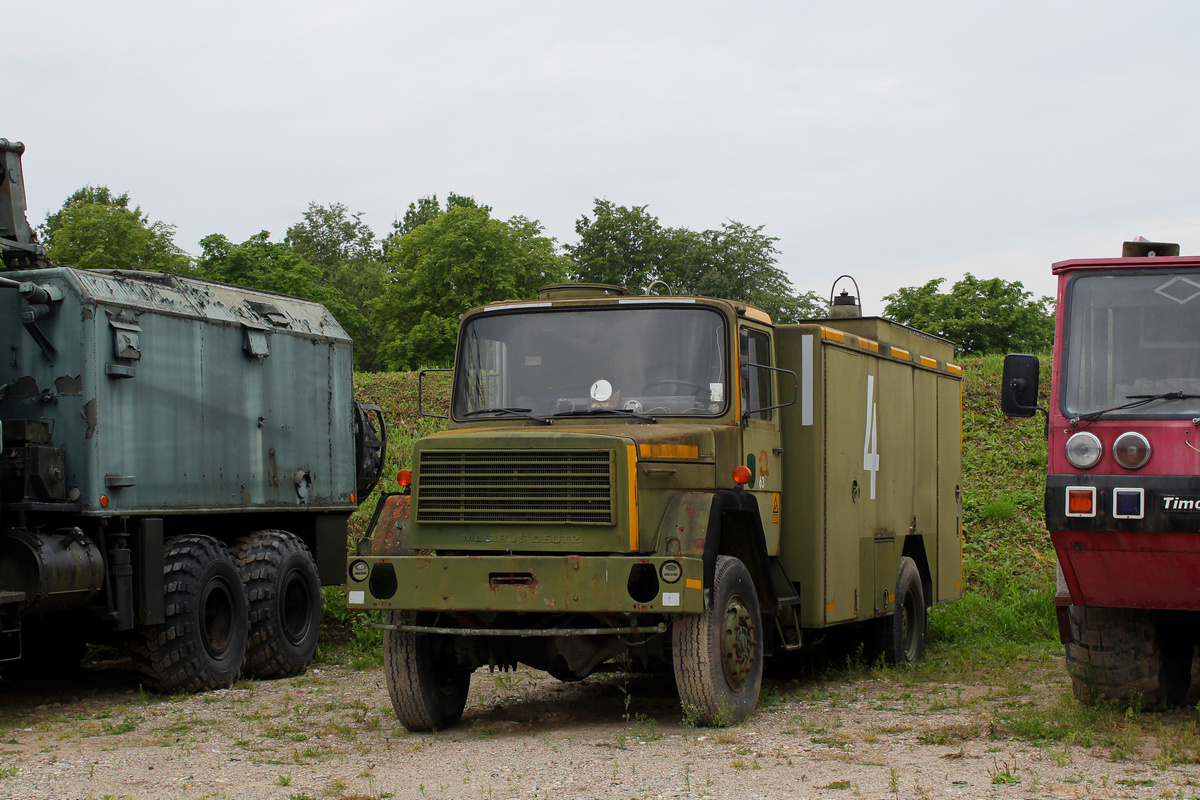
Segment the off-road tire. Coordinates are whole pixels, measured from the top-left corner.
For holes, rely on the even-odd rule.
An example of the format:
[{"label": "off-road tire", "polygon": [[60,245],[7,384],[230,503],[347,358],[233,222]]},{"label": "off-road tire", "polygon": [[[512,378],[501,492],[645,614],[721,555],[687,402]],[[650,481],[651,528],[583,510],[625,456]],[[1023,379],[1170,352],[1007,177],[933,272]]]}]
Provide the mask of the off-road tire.
[{"label": "off-road tire", "polygon": [[227,547],[215,538],[198,535],[188,535],[167,540],[164,557],[165,623],[158,625],[146,626],[136,631],[130,644],[130,651],[147,687],[164,693],[193,692],[228,687],[239,678],[245,653],[248,628],[247,602],[240,571]]},{"label": "off-road tire", "polygon": [[1192,630],[1188,626],[1172,624],[1171,613],[1145,610],[1070,606],[1069,615],[1073,643],[1066,645],[1066,662],[1076,698],[1085,705],[1106,701],[1142,710],[1161,710],[1185,702],[1191,678],[1191,668],[1195,642]]},{"label": "off-road tire", "polygon": [[894,665],[912,665],[919,662],[923,654],[927,615],[923,585],[918,567],[912,558],[905,556],[900,559],[894,598],[894,612],[890,619],[881,620],[883,638],[881,651],[886,661]]},{"label": "off-road tire", "polygon": [[763,675],[763,643],[761,614],[753,579],[742,561],[729,556],[719,556],[716,565],[710,605],[702,614],[681,615],[672,622],[672,658],[676,684],[685,718],[699,725],[720,727],[737,723],[749,715],[757,705]]},{"label": "off-road tire", "polygon": [[244,582],[249,612],[249,630],[243,674],[256,678],[282,678],[300,674],[310,665],[317,650],[322,616],[320,585],[315,561],[307,545],[298,537],[286,531],[265,530],[237,539],[232,550]]},{"label": "off-road tire", "polygon": [[[460,720],[465,707],[472,671],[455,663],[452,637],[391,630],[384,630],[384,671],[393,708],[398,718],[408,731],[417,732],[445,730]],[[390,611],[387,615],[387,624],[433,624],[433,615],[427,612]]]}]

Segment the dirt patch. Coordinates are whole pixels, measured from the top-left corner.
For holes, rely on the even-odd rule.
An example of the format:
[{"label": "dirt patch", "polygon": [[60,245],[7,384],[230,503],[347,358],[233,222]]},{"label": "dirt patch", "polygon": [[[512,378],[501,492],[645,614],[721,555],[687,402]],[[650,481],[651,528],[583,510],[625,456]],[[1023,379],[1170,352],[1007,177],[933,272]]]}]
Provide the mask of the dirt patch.
[{"label": "dirt patch", "polygon": [[1200,771],[1194,763],[1175,763],[1140,722],[1131,721],[1126,739],[1087,747],[1013,740],[1004,733],[1011,712],[1037,708],[1051,714],[1067,690],[1061,663],[1030,664],[1017,685],[930,682],[914,674],[868,671],[813,680],[768,679],[760,708],[745,725],[729,729],[701,729],[685,725],[670,679],[652,676],[599,676],[568,685],[533,671],[475,675],[462,725],[438,734],[409,734],[394,720],[381,669],[356,671],[326,663],[291,681],[242,682],[233,688],[200,695],[166,697],[141,693],[135,674],[118,662],[93,666],[68,680],[0,684],[0,797],[25,798],[611,798],[760,798],[1197,797]]}]

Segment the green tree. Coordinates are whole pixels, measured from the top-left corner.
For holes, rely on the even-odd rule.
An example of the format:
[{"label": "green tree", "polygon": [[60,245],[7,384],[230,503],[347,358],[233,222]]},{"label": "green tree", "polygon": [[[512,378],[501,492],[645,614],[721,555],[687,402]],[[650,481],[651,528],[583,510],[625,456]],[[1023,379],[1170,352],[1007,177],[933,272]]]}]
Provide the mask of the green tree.
[{"label": "green tree", "polygon": [[378,349],[380,340],[378,330],[369,320],[369,304],[382,293],[387,274],[380,243],[360,212],[350,213],[348,207],[339,203],[323,206],[311,201],[302,220],[288,229],[284,242],[309,263],[319,268],[319,281],[334,288],[356,309],[355,322],[344,324],[355,342],[355,364],[358,369],[368,371],[379,369]]},{"label": "green tree", "polygon": [[672,249],[671,239],[656,217],[647,212],[647,206],[618,206],[610,201],[596,198],[592,217],[581,216],[574,227],[580,241],[565,248],[573,263],[572,271],[576,280],[623,286],[636,293],[644,293],[653,281],[661,278],[664,271],[663,264]]},{"label": "green tree", "polygon": [[459,315],[470,308],[499,300],[535,297],[539,286],[564,279],[567,264],[539,223],[519,216],[506,221],[493,219],[488,208],[458,204],[393,239],[387,251],[390,272],[388,289],[372,308],[372,318],[386,327],[381,350],[384,362],[390,369],[411,369],[424,366],[449,364],[453,357]]},{"label": "green tree", "polygon": [[452,192],[448,194],[445,210],[441,207],[436,194],[421,198],[414,203],[410,203],[403,218],[393,221],[393,233],[384,243],[385,252],[390,247],[398,242],[400,238],[413,230],[420,225],[430,221],[447,211],[460,207],[473,208],[481,208],[490,213],[492,209],[488,206],[479,206],[473,197],[461,195]]},{"label": "green tree", "polygon": [[[202,253],[197,265],[197,275],[201,278],[308,299],[323,304],[348,333],[365,325],[364,317],[342,294],[337,288],[323,281],[320,268],[313,265],[286,243],[270,241],[270,232],[262,231],[240,244],[233,244],[222,234],[213,234],[200,241]],[[359,354],[356,346],[355,357],[357,367]]]},{"label": "green tree", "polygon": [[716,230],[695,231],[685,228],[664,228],[645,206],[626,207],[596,198],[591,218],[583,215],[575,224],[579,242],[565,247],[572,260],[572,271],[575,279],[621,285],[636,293],[646,293],[656,281],[663,281],[672,293],[702,295],[732,299],[760,307],[781,323],[826,315],[824,301],[812,292],[797,294],[785,273],[777,266],[777,239],[763,234],[763,226],[755,227],[731,220]]},{"label": "green tree", "polygon": [[777,239],[762,234],[763,226],[754,227],[735,221],[728,221],[717,230],[706,230],[698,233],[687,229],[669,229],[668,234],[673,243],[671,255],[664,264],[661,276],[674,290],[691,294],[726,298],[748,303],[764,310],[777,322],[794,322],[801,319],[825,316],[824,302],[813,293],[797,294],[787,276],[776,264]]},{"label": "green tree", "polygon": [[188,272],[192,264],[191,258],[174,243],[175,226],[159,221],[152,221],[136,206],[131,208],[128,192],[115,196],[107,186],[85,186],[72,194],[58,211],[48,215],[44,224],[39,227],[39,235],[46,248],[48,258],[58,264],[84,269],[132,269],[179,272]]},{"label": "green tree", "polygon": [[1054,339],[1053,299],[1045,296],[1037,298],[1018,281],[1011,282],[998,278],[980,279],[968,273],[946,293],[938,291],[945,278],[934,279],[919,287],[902,288],[884,297],[886,303],[884,316],[927,332],[938,334],[957,343],[962,354],[987,354],[1019,351],[1036,353],[1048,351]]}]

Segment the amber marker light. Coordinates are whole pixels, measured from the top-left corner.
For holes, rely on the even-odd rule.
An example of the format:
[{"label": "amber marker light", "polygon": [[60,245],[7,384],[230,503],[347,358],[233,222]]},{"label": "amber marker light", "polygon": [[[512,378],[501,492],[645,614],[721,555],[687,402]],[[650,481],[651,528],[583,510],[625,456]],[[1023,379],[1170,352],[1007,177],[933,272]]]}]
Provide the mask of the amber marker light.
[{"label": "amber marker light", "polygon": [[737,485],[744,485],[750,482],[752,474],[749,468],[744,465],[738,465],[733,471],[733,479]]},{"label": "amber marker light", "polygon": [[399,485],[404,488],[410,487],[412,483],[412,474],[410,470],[406,469],[403,469],[398,472],[397,478]]},{"label": "amber marker light", "polygon": [[1094,487],[1067,487],[1067,517],[1094,517],[1096,513],[1096,491]]},{"label": "amber marker light", "polygon": [[102,508],[107,508],[109,503],[109,499],[107,495],[101,495],[100,500],[100,504]]}]

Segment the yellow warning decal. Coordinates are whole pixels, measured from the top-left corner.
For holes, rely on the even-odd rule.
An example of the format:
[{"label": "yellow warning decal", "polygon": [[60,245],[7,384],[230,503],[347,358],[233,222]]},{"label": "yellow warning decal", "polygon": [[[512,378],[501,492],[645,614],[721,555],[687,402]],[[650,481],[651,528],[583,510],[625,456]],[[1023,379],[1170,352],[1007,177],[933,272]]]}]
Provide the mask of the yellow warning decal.
[{"label": "yellow warning decal", "polygon": [[658,444],[642,443],[639,448],[641,457],[648,458],[699,459],[699,450],[698,445],[676,444]]},{"label": "yellow warning decal", "polygon": [[627,445],[629,497],[629,535],[630,551],[637,551],[639,547],[639,530],[637,484],[637,448],[633,445]]}]

